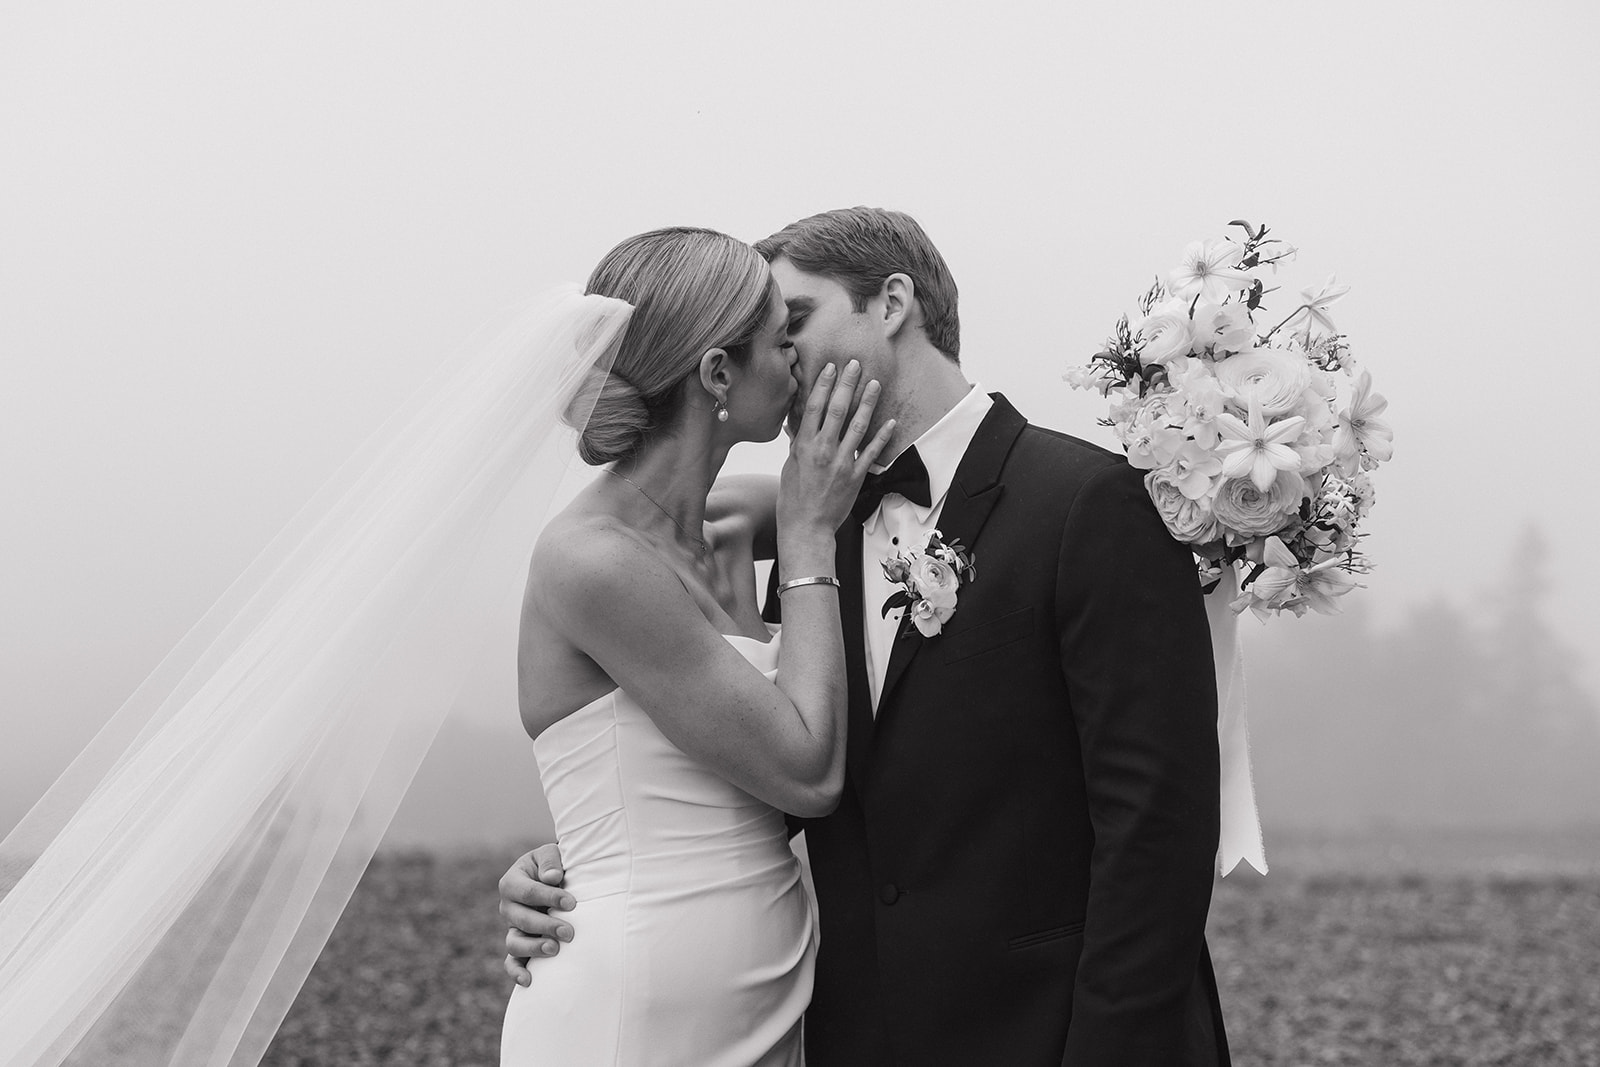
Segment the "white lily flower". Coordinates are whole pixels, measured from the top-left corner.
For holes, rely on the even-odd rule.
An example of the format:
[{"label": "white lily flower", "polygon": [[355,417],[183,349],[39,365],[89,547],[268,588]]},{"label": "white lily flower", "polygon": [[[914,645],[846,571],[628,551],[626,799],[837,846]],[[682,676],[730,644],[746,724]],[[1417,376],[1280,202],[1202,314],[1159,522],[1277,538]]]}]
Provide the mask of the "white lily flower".
[{"label": "white lily flower", "polygon": [[1293,416],[1267,424],[1258,404],[1252,401],[1249,408],[1248,424],[1229,412],[1218,415],[1214,423],[1221,436],[1216,450],[1223,456],[1222,475],[1226,478],[1238,477],[1248,473],[1252,482],[1260,492],[1266,492],[1276,479],[1278,471],[1300,471],[1302,462],[1301,455],[1292,447],[1306,421],[1302,416]]},{"label": "white lily flower", "polygon": [[1319,289],[1305,289],[1301,291],[1302,302],[1301,306],[1292,318],[1297,319],[1304,314],[1306,318],[1305,336],[1309,340],[1312,326],[1320,326],[1331,335],[1338,332],[1329,314],[1327,308],[1351,291],[1349,286],[1341,286],[1336,283],[1336,275],[1330,275]]},{"label": "white lily flower", "polygon": [[1205,301],[1219,305],[1230,295],[1250,286],[1253,277],[1246,271],[1237,268],[1244,254],[1240,246],[1226,239],[1191,243],[1184,249],[1179,266],[1169,273],[1170,291],[1188,301],[1198,295]]},{"label": "white lily flower", "polygon": [[1251,588],[1259,599],[1278,605],[1288,598],[1284,593],[1291,593],[1298,581],[1300,572],[1298,560],[1279,537],[1271,536],[1265,541],[1262,561],[1267,567],[1253,582]]},{"label": "white lily flower", "polygon": [[1317,564],[1305,571],[1296,587],[1298,595],[1317,613],[1325,615],[1339,614],[1341,610],[1335,599],[1360,586],[1354,577],[1340,567],[1343,557],[1336,557]]},{"label": "white lily flower", "polygon": [[1374,464],[1389,460],[1393,454],[1393,432],[1387,421],[1378,417],[1387,409],[1387,400],[1380,394],[1373,393],[1370,373],[1363,368],[1357,378],[1349,407],[1340,413],[1340,423],[1335,434],[1334,449],[1338,454],[1351,457],[1364,453]]}]

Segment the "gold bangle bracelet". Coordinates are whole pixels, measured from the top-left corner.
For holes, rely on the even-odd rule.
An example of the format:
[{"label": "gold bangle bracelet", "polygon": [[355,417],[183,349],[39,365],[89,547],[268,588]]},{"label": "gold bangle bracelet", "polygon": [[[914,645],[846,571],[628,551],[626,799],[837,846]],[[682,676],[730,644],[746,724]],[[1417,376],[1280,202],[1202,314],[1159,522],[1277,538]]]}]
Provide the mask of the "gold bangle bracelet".
[{"label": "gold bangle bracelet", "polygon": [[817,585],[824,585],[841,588],[839,580],[835,576],[822,575],[794,579],[780,584],[777,588],[777,592],[781,597],[787,591],[804,586]]}]

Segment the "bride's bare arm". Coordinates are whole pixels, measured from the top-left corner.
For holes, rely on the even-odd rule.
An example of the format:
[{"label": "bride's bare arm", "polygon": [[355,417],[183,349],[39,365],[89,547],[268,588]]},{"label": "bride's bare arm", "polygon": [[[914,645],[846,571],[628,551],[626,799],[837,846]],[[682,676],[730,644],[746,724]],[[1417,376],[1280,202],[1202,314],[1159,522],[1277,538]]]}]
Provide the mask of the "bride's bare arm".
[{"label": "bride's bare arm", "polygon": [[[783,810],[810,817],[831,811],[842,788],[845,732],[844,656],[836,588],[810,584],[790,592],[785,601],[783,648],[776,686],[767,679],[709,622],[665,558],[626,529],[600,521],[542,547],[531,591],[543,617],[645,709],[657,726],[678,747],[741,788]],[[784,469],[777,507],[782,580],[835,573],[834,532],[847,514],[868,466],[876,459],[894,426],[887,423],[870,442],[862,443],[878,396],[876,383],[867,384],[853,418],[849,414],[860,372],[854,363],[839,375],[822,374],[810,397]]]},{"label": "bride's bare arm", "polygon": [[[659,729],[678,747],[739,787],[785,811],[814,815],[831,809],[837,784],[833,781],[834,749],[842,747],[842,731],[835,728],[841,696],[835,679],[821,676],[828,665],[842,661],[842,644],[837,633],[799,640],[793,655],[814,665],[774,686],[708,621],[673,569],[658,552],[624,530],[587,523],[548,551],[533,590],[542,616],[646,710]],[[831,560],[831,545],[816,545],[812,557]],[[821,623],[823,595],[804,598],[819,603],[812,629]],[[840,647],[807,650],[817,644]]]}]

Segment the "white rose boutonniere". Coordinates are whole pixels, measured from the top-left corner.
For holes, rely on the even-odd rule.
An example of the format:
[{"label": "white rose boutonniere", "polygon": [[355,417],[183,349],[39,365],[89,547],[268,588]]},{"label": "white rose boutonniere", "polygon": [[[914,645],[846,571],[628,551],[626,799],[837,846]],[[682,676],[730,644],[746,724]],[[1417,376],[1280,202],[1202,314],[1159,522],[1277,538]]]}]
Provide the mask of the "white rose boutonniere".
[{"label": "white rose boutonniere", "polygon": [[896,608],[905,607],[918,631],[925,637],[935,637],[956,611],[959,587],[976,579],[974,556],[958,542],[945,542],[939,530],[933,530],[926,548],[896,554],[882,561],[883,572],[889,581],[902,587],[885,601],[881,611],[884,616]]}]

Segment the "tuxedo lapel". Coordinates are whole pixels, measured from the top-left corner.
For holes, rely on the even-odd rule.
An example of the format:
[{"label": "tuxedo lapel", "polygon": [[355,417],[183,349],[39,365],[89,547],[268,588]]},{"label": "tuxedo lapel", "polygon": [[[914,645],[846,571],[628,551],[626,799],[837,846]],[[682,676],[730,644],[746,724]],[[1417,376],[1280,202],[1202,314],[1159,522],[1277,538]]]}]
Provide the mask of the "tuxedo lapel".
[{"label": "tuxedo lapel", "polygon": [[847,777],[857,783],[862,783],[865,765],[871,748],[874,723],[865,660],[863,612],[863,570],[862,553],[863,531],[861,523],[848,517],[836,536],[836,563],[841,583],[840,596],[848,694]]},{"label": "tuxedo lapel", "polygon": [[[957,540],[968,550],[975,549],[977,540],[1003,490],[1000,478],[1005,460],[1027,421],[999,394],[992,394],[994,404],[981,422],[958,467],[938,520],[938,527],[946,544]],[[926,640],[917,630],[906,612],[893,646],[879,702],[879,713],[886,709],[895,687]]]}]

